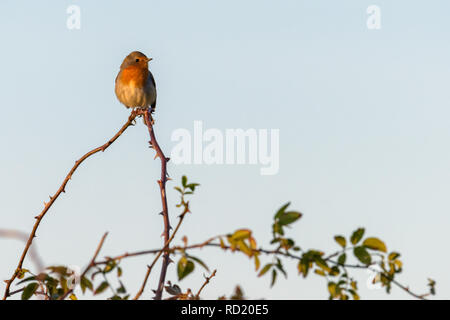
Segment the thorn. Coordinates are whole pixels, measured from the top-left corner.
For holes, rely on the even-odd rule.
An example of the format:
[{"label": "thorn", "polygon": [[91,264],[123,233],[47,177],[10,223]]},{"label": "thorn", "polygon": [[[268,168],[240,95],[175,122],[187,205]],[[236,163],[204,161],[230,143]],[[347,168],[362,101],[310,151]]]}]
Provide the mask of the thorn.
[{"label": "thorn", "polygon": [[167,176],[166,180],[169,181],[174,180],[172,178],[168,177]]},{"label": "thorn", "polygon": [[47,204],[44,200],[43,204],[44,202],[44,206],[47,206]]},{"label": "thorn", "polygon": [[153,290],[151,291],[155,294],[156,294],[156,290],[151,289]]},{"label": "thorn", "polygon": [[173,260],[169,258],[168,261],[169,265],[171,263],[175,263],[174,262]]},{"label": "thorn", "polygon": [[36,216],[33,218],[38,219],[39,219],[39,216]]},{"label": "thorn", "polygon": [[170,157],[166,157],[166,160],[167,162],[170,161]]},{"label": "thorn", "polygon": [[163,215],[164,213],[162,210],[159,214],[159,215]]},{"label": "thorn", "polygon": [[154,160],[158,158],[159,156],[157,153],[154,158]]}]

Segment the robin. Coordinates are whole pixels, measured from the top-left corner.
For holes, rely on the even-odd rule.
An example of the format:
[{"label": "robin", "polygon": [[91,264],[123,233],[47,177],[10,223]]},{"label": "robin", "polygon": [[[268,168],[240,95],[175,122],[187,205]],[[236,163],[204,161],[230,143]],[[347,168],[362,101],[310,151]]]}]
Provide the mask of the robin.
[{"label": "robin", "polygon": [[150,106],[151,107],[150,112],[154,112],[156,105],[156,86],[154,78],[148,67],[148,62],[153,60],[137,50],[129,54],[123,61],[115,81],[115,93],[119,101],[128,108],[146,109]]}]

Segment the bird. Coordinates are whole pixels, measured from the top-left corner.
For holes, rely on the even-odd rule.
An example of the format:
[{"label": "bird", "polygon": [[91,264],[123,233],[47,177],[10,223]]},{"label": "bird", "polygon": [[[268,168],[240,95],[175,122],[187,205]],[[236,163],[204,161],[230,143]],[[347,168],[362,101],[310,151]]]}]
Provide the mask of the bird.
[{"label": "bird", "polygon": [[157,93],[156,92],[156,84],[153,76],[148,67],[148,63],[153,58],[149,58],[141,52],[137,51],[133,51],[127,56],[126,56],[121,65],[115,81],[115,93],[119,101],[128,108],[139,109],[144,110],[151,106],[150,111],[152,114],[155,110]]}]

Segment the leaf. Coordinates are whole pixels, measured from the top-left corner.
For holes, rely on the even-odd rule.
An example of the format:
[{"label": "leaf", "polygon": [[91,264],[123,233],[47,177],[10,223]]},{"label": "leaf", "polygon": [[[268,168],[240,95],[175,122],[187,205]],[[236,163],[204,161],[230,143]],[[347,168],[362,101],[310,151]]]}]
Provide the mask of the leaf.
[{"label": "leaf", "polygon": [[363,243],[364,246],[370,249],[385,252],[387,252],[387,250],[386,246],[383,241],[380,240],[380,239],[373,237],[369,237],[371,238],[366,238]]},{"label": "leaf", "polygon": [[302,215],[300,212],[292,211],[288,212],[286,212],[282,214],[279,218],[279,224],[283,226],[286,225],[288,225],[294,222],[299,219]]},{"label": "leaf", "polygon": [[190,183],[192,184],[187,184],[189,185],[185,186],[193,191],[195,191],[195,188],[200,185],[197,183]]},{"label": "leaf", "polygon": [[272,276],[271,285],[269,286],[273,287],[274,283],[275,284],[277,276],[277,273],[275,269],[272,269]]},{"label": "leaf", "polygon": [[340,271],[339,267],[335,266],[333,266],[329,272],[330,277],[331,276],[335,276],[339,275]]},{"label": "leaf", "polygon": [[352,295],[352,296],[354,300],[360,300],[360,298],[356,291],[351,289],[347,291]]},{"label": "leaf", "polygon": [[357,230],[353,232],[350,239],[352,244],[356,245],[362,238],[364,234],[365,230],[364,228],[358,228]]},{"label": "leaf", "polygon": [[345,264],[346,260],[346,254],[345,253],[341,254],[338,258],[338,264],[342,264],[341,265]]},{"label": "leaf", "polygon": [[18,270],[17,273],[17,278],[19,279],[23,279],[26,273],[30,271],[27,269],[21,268],[23,269]]},{"label": "leaf", "polygon": [[371,256],[365,248],[366,247],[360,246],[354,248],[354,254],[358,260],[364,264],[369,265],[371,262]]},{"label": "leaf", "polygon": [[19,284],[23,284],[22,283],[34,280],[36,280],[36,276],[31,276],[29,277],[28,277],[24,279],[17,283],[17,285]]},{"label": "leaf", "polygon": [[235,231],[233,235],[231,235],[231,241],[236,241],[246,239],[250,237],[252,232],[248,229],[240,229],[236,231]]},{"label": "leaf", "polygon": [[253,256],[253,250],[248,247],[246,243],[242,240],[241,240],[236,243],[238,244],[240,251],[241,251],[248,256],[251,257]]},{"label": "leaf", "polygon": [[319,269],[314,270],[315,273],[321,276],[326,276],[326,274],[323,270]]},{"label": "leaf", "polygon": [[328,285],[328,290],[330,294],[330,297],[333,298],[336,296],[337,292],[337,286],[335,282],[329,282]]},{"label": "leaf", "polygon": [[181,188],[177,186],[175,186],[174,189],[178,191],[178,192],[182,194],[183,192]]},{"label": "leaf", "polygon": [[27,300],[31,298],[37,289],[39,285],[37,282],[33,282],[33,283],[28,284],[25,288],[22,293],[21,299],[23,300]]},{"label": "leaf", "polygon": [[343,248],[347,247],[346,246],[346,239],[342,236],[339,235],[334,237],[335,241]]},{"label": "leaf", "polygon": [[280,208],[277,212],[274,217],[274,219],[279,219],[281,216],[285,211],[290,204],[290,202],[287,203]]},{"label": "leaf", "polygon": [[189,259],[193,260],[199,264],[205,269],[208,271],[209,271],[209,269],[205,263],[201,260],[200,259],[193,256],[187,255],[186,255]]},{"label": "leaf", "polygon": [[101,293],[105,291],[109,286],[108,282],[104,281],[97,287],[98,288],[94,291],[94,295],[96,295]]},{"label": "leaf", "polygon": [[75,294],[72,293],[69,297],[71,300],[78,300]]},{"label": "leaf", "polygon": [[269,264],[266,264],[260,272],[259,271],[258,277],[261,277],[262,276],[269,271],[269,269],[274,265],[271,263],[267,263]]},{"label": "leaf", "polygon": [[93,290],[93,285],[91,281],[86,277],[83,276],[80,280],[80,286],[84,295],[86,288],[89,288],[92,292]]},{"label": "leaf", "polygon": [[254,255],[255,271],[259,271],[258,270],[260,267],[260,260],[258,256],[259,255],[255,253]]},{"label": "leaf", "polygon": [[398,258],[399,256],[400,258],[400,254],[396,252],[391,252],[388,257],[389,261],[392,261]]},{"label": "leaf", "polygon": [[220,246],[222,249],[226,249],[226,246],[222,238],[221,237],[219,238]]},{"label": "leaf", "polygon": [[314,256],[314,260],[316,263],[316,265],[325,271],[328,272],[331,270],[327,263],[326,262],[321,256],[317,255]]},{"label": "leaf", "polygon": [[179,280],[181,280],[191,273],[194,270],[195,266],[193,262],[192,261],[188,260],[186,256],[183,256],[179,261],[177,267],[177,271]]},{"label": "leaf", "polygon": [[185,188],[186,188],[187,182],[187,178],[184,174],[182,177],[182,181],[180,182],[182,182],[182,186]]}]

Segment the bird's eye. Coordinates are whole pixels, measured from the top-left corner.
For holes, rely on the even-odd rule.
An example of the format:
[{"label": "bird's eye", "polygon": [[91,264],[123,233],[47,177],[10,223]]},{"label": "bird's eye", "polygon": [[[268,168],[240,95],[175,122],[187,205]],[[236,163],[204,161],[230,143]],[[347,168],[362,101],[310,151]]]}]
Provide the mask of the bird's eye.
[{"label": "bird's eye", "polygon": [[137,62],[139,62],[139,59],[134,60]]}]

